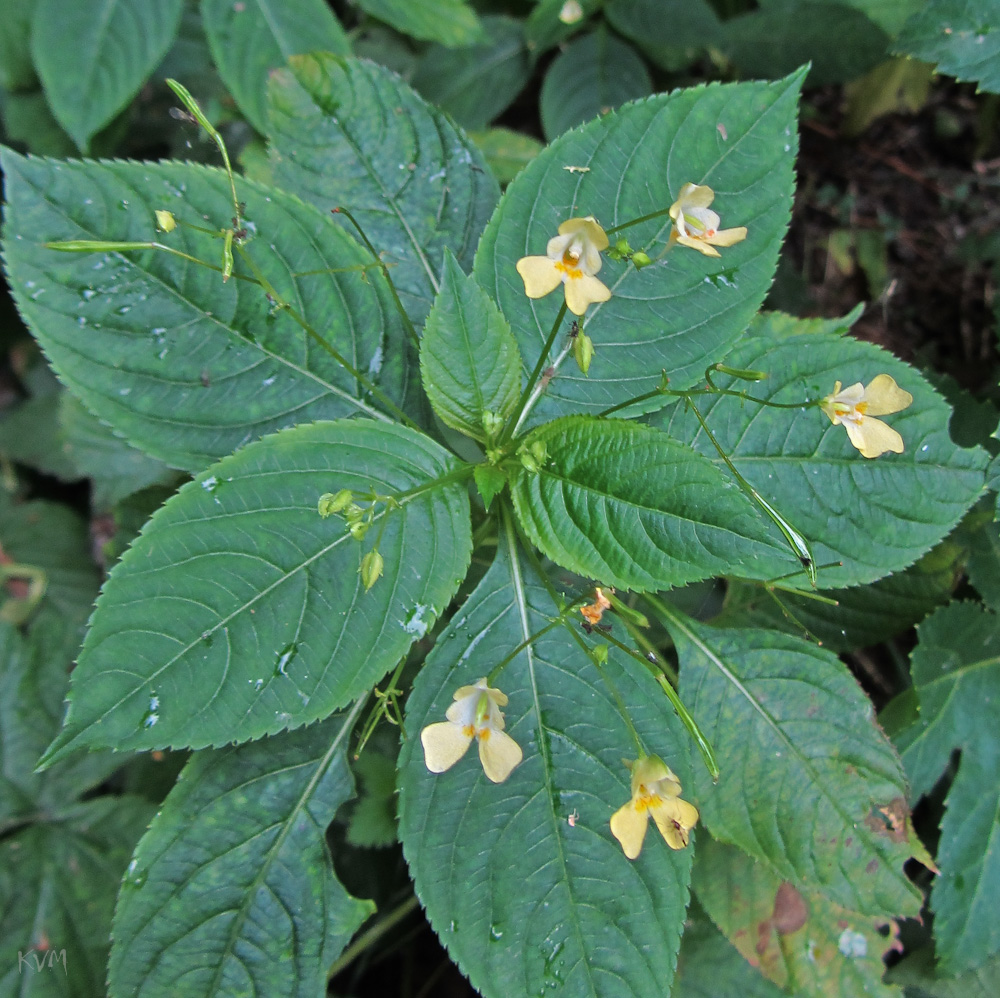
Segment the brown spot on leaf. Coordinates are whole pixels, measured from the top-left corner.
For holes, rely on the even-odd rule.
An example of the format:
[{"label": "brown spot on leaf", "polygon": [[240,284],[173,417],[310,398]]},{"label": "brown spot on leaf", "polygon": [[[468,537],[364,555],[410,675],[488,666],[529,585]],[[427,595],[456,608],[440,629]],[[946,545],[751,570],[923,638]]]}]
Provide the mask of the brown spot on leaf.
[{"label": "brown spot on leaf", "polygon": [[771,919],[766,919],[759,922],[757,928],[758,940],[755,947],[757,953],[761,956],[766,952],[770,938],[771,930]]},{"label": "brown spot on leaf", "polygon": [[898,797],[887,804],[879,807],[867,815],[864,822],[867,827],[876,834],[888,837],[894,842],[901,843],[907,841],[907,829],[909,817],[909,810],[905,801],[902,797]]},{"label": "brown spot on leaf", "polygon": [[875,859],[873,859],[866,865],[865,872],[870,875],[874,874],[878,867],[878,861]]},{"label": "brown spot on leaf", "polygon": [[776,931],[781,935],[786,935],[794,932],[801,928],[806,922],[808,917],[808,908],[804,899],[799,891],[790,883],[786,881],[779,886],[776,894],[772,919]]}]

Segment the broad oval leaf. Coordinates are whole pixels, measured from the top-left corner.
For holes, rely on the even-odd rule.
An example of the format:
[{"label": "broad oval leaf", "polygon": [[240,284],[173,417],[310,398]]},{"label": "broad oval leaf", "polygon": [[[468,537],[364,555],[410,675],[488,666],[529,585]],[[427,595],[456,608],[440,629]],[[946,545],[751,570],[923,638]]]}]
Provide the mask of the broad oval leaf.
[{"label": "broad oval leaf", "polygon": [[440,291],[426,323],[420,349],[422,383],[436,413],[443,422],[480,442],[487,439],[482,416],[487,412],[505,420],[513,414],[521,391],[521,361],[516,341],[504,317],[474,279],[465,275],[448,252]]},{"label": "broad oval leaf", "polygon": [[[255,438],[294,423],[358,413],[379,415],[379,401],[284,312],[274,310],[261,287],[237,277],[223,284],[219,272],[156,250],[86,254],[58,252],[41,245],[47,241],[86,239],[160,242],[219,267],[222,241],[182,226],[156,237],[154,210],[171,209],[179,221],[228,226],[234,209],[225,173],[183,163],[63,162],[24,158],[7,150],[3,158],[8,202],[5,225],[5,259],[19,308],[64,382],[100,417],[142,450],[176,467],[197,471]],[[240,180],[236,187],[257,237],[246,242],[246,252],[274,286],[356,368],[398,404],[404,399],[408,348],[402,319],[370,255],[326,216],[292,196]],[[236,273],[245,279],[252,276],[237,254]]]},{"label": "broad oval leaf", "polygon": [[484,129],[512,103],[528,81],[530,73],[529,56],[521,23],[510,17],[488,16],[482,22],[488,40],[474,45],[453,49],[432,45],[421,58],[412,77],[412,86],[427,100],[448,112],[457,123],[467,130]]},{"label": "broad oval leaf", "polygon": [[76,0],[68,4],[61,0],[38,0],[32,24],[31,39],[33,62],[42,81],[48,103],[60,124],[72,137],[80,149],[86,151],[91,138],[133,98],[171,46],[179,27],[184,0]]},{"label": "broad oval leaf", "polygon": [[[809,540],[819,571],[819,584],[823,589],[865,584],[909,565],[942,539],[982,492],[987,455],[980,448],[966,449],[955,446],[948,433],[949,407],[915,370],[876,346],[824,333],[799,333],[779,316],[759,319],[744,342],[725,359],[728,366],[765,371],[767,379],[753,385],[715,374],[717,385],[782,404],[819,399],[833,392],[834,382],[867,384],[879,373],[889,373],[915,400],[907,410],[884,417],[904,438],[905,452],[866,460],[850,444],[843,426],[836,426],[815,406],[777,410],[738,398],[709,395],[695,401],[719,443],[747,481]],[[684,440],[719,465],[722,461],[693,415],[679,405],[652,418],[674,438]]]},{"label": "broad oval leaf", "polygon": [[647,96],[653,89],[652,80],[644,62],[632,47],[603,28],[575,40],[550,64],[540,92],[540,114],[545,135],[550,141],[574,126],[620,106],[627,101]]},{"label": "broad oval leaf", "polygon": [[351,896],[335,876],[324,834],[340,804],[353,794],[353,782],[346,760],[347,743],[362,702],[351,711],[305,729],[250,744],[198,753],[191,758],[136,851],[126,874],[115,914],[109,976],[109,994],[197,998],[251,994],[314,998],[325,990],[327,969],[374,906]]},{"label": "broad oval leaf", "polygon": [[444,249],[450,248],[464,269],[469,269],[478,238],[498,196],[498,187],[476,146],[442,113],[434,109],[391,72],[372,63],[316,54],[292,59],[290,69],[273,75],[270,91],[270,157],[276,183],[326,211],[341,205],[352,212],[382,259],[391,266],[392,279],[413,322],[422,323],[438,289]]},{"label": "broad oval leaf", "polygon": [[[407,738],[400,752],[400,834],[417,891],[430,920],[459,966],[486,998],[558,992],[588,998],[667,998],[685,913],[692,849],[671,852],[650,823],[641,856],[630,863],[609,831],[611,814],[630,799],[629,779],[621,758],[637,754],[611,692],[581,646],[565,628],[547,626],[559,609],[519,553],[509,530],[504,530],[494,565],[441,636],[418,676],[407,704]],[[524,760],[500,786],[487,781],[473,747],[451,770],[435,776],[425,768],[418,731],[427,724],[441,721],[457,687],[476,680],[507,660],[494,684],[507,694],[506,730],[521,746]],[[688,737],[650,674],[612,649],[605,669],[650,751],[660,754],[686,784],[690,774]]]},{"label": "broad oval leaf", "polygon": [[598,420],[579,415],[555,421],[532,432],[524,444],[542,443],[548,456],[538,474],[518,468],[510,486],[518,519],[530,539],[549,557],[562,566],[601,583],[638,590],[664,589],[720,574],[766,579],[802,570],[777,531],[739,490],[706,460],[658,430],[621,420]]},{"label": "broad oval leaf", "polygon": [[435,41],[448,46],[460,46],[473,44],[482,40],[483,31],[475,12],[465,0],[420,0],[419,4],[408,0],[356,0],[362,10],[388,24],[401,33],[426,41]]},{"label": "broad oval leaf", "polygon": [[917,915],[920,894],[901,869],[913,853],[907,844],[906,784],[898,756],[875,722],[872,705],[842,663],[828,651],[791,636],[762,630],[714,630],[676,616],[665,620],[680,658],[680,694],[717,755],[721,776],[715,787],[695,769],[705,825],[714,836],[768,862],[780,875],[802,889],[821,893],[844,908],[868,915]]},{"label": "broad oval leaf", "polygon": [[253,0],[237,4],[229,0],[201,0],[201,16],[214,61],[220,75],[242,111],[257,130],[265,133],[267,129],[267,82],[270,71],[285,65],[292,56],[319,50],[345,55],[350,51],[347,37],[325,0]]},{"label": "broad oval leaf", "polygon": [[[429,438],[404,428],[359,419],[303,425],[258,441],[217,464],[184,487],[157,512],[111,574],[99,600],[74,674],[66,726],[48,753],[49,761],[82,746],[97,745],[119,748],[200,747],[259,737],[327,716],[376,682],[429,627],[447,604],[467,570],[471,545],[468,497],[458,463]],[[340,517],[321,520],[316,509],[320,494],[345,488],[364,496],[374,487],[381,495],[401,495],[402,509],[377,514],[370,534],[362,544],[352,539]],[[361,558],[379,536],[386,573],[368,593],[358,575]]]},{"label": "broad oval leaf", "polygon": [[589,308],[585,324],[597,350],[587,378],[576,369],[568,340],[559,341],[549,362],[555,376],[531,413],[531,422],[580,410],[597,412],[654,389],[664,369],[677,389],[695,384],[709,362],[720,359],[746,327],[770,286],[790,212],[796,146],[795,117],[801,73],[781,81],[698,87],[633,103],[560,137],[521,172],[509,186],[485,232],[476,255],[475,274],[512,325],[526,363],[533,366],[560,307],[561,289],[537,301],[529,300],[515,266],[519,257],[542,254],[561,222],[572,217],[593,215],[608,229],[652,212],[668,210],[685,182],[707,184],[717,192],[715,204],[725,226],[748,226],[747,240],[722,250],[722,259],[715,260],[676,245],[664,257],[672,224],[666,215],[622,231],[634,249],[644,248],[656,263],[641,269],[605,258],[599,278],[614,292],[609,302]]}]

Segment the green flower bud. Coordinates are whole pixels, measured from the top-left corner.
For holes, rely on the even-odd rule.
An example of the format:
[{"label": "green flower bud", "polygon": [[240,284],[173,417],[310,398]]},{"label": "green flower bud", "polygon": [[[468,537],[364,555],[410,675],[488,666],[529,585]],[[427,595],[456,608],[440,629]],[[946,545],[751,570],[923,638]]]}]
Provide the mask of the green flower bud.
[{"label": "green flower bud", "polygon": [[502,429],[504,422],[503,417],[491,411],[485,411],[482,415],[482,424],[487,437],[489,439],[495,438]]},{"label": "green flower bud", "polygon": [[321,517],[325,518],[333,514],[340,513],[352,503],[353,499],[353,493],[347,489],[341,489],[336,494],[332,493],[326,493],[321,496],[318,502],[318,510]]},{"label": "green flower bud", "polygon": [[644,251],[638,251],[632,254],[631,259],[634,266],[638,269],[648,266],[653,262],[649,256]]},{"label": "green flower bud", "polygon": [[370,590],[383,573],[384,564],[384,560],[378,550],[372,550],[363,557],[359,570],[363,584],[365,585],[366,591]]},{"label": "green flower bud", "polygon": [[589,368],[595,352],[592,340],[587,334],[581,332],[573,339],[573,349],[574,357],[581,371],[584,375],[588,374]]},{"label": "green flower bud", "polygon": [[362,520],[358,519],[349,523],[349,532],[354,539],[360,541],[365,537],[369,529],[370,525]]}]

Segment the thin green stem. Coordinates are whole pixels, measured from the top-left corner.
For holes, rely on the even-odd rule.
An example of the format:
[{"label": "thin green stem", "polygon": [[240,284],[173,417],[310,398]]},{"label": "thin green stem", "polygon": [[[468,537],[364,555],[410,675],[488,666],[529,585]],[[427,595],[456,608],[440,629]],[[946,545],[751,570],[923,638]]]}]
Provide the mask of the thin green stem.
[{"label": "thin green stem", "polygon": [[[772,408],[791,409],[800,409],[819,405],[820,399],[789,403],[780,403],[755,397],[750,395],[744,391],[736,391],[732,389],[718,387],[713,383],[711,371],[723,371],[725,365],[715,364],[707,368],[705,372],[705,378],[708,385],[708,390],[698,390],[696,394],[718,394],[731,396]],[[760,378],[747,380],[764,380]],[[728,369],[723,373],[731,373]]]},{"label": "thin green stem", "polygon": [[408,915],[417,908],[419,903],[416,896],[411,896],[359,936],[341,955],[331,966],[328,971],[328,980],[334,977],[353,962],[357,957],[374,944]]},{"label": "thin green stem", "polygon": [[408,334],[414,346],[419,349],[420,340],[415,328],[400,299],[396,288],[389,273],[388,265],[381,259],[377,251],[352,213],[342,206],[332,209],[334,214],[343,214],[350,222],[371,254],[378,267],[382,272],[387,282],[396,307],[402,318]]},{"label": "thin green stem", "polygon": [[668,207],[638,217],[626,222],[605,229],[606,234],[610,235],[621,230],[669,214],[670,207]]},{"label": "thin green stem", "polygon": [[534,369],[519,399],[515,413],[508,421],[498,442],[498,447],[509,441],[520,421],[531,393],[543,370],[552,347],[566,314],[568,306],[565,299],[561,305]]},{"label": "thin green stem", "polygon": [[[236,245],[236,251],[249,268],[259,284],[280,309],[287,311],[289,315],[309,336],[350,374],[387,409],[406,425],[413,429],[420,430],[419,426],[376,385],[353,365],[331,344],[295,309],[278,292],[242,246]],[[388,417],[371,407],[366,406],[359,398],[355,404],[384,421]]]}]

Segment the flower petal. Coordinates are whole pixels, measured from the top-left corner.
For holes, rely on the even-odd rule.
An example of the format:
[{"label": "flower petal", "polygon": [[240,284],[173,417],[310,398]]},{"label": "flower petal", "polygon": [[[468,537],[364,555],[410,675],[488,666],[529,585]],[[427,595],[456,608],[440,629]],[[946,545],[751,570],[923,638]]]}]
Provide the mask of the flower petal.
[{"label": "flower petal", "polygon": [[562,274],[556,267],[554,261],[545,256],[529,256],[519,259],[515,267],[525,283],[525,292],[528,297],[534,299],[543,297],[555,289],[562,281]]},{"label": "flower petal", "polygon": [[461,726],[450,722],[438,722],[425,727],[420,735],[425,757],[425,763],[429,771],[436,773],[444,772],[456,764],[463,756],[471,743],[473,736],[466,734]]},{"label": "flower petal", "polygon": [[523,753],[516,741],[504,732],[499,730],[491,730],[487,728],[479,733],[479,755],[486,777],[495,783],[505,782],[512,770],[522,761]]},{"label": "flower petal", "polygon": [[880,374],[870,383],[864,393],[864,401],[868,402],[866,411],[868,415],[876,416],[888,414],[900,411],[911,405],[914,397],[908,392],[898,387],[893,378],[886,374]]},{"label": "flower petal", "polygon": [[692,183],[685,183],[679,193],[678,200],[685,210],[692,208],[708,208],[715,199],[715,191],[707,185],[696,185]]},{"label": "flower petal", "polygon": [[718,257],[721,255],[705,240],[693,238],[685,235],[678,235],[676,241],[682,245],[697,250],[707,256],[714,257]]},{"label": "flower petal", "polygon": [[637,858],[641,851],[648,823],[647,815],[638,811],[634,806],[634,802],[630,801],[613,814],[610,823],[612,833],[621,845],[627,858],[633,860]]},{"label": "flower petal", "polygon": [[730,246],[745,239],[748,231],[746,227],[736,227],[732,228],[719,230],[712,237],[706,237],[708,242],[716,246]]},{"label": "flower petal", "polygon": [[886,452],[902,453],[904,449],[903,440],[899,433],[882,421],[866,415],[858,422],[844,422],[851,442],[865,458],[875,458]]},{"label": "flower petal", "polygon": [[603,302],[609,300],[611,296],[611,292],[599,279],[583,273],[580,277],[570,278],[565,284],[565,292],[568,309],[575,315],[580,316],[584,314],[589,304]]},{"label": "flower petal", "polygon": [[692,806],[678,799],[673,799],[651,807],[650,812],[660,833],[671,849],[678,850],[686,847],[689,841],[689,829],[691,825],[685,826],[681,819],[681,813],[675,805],[683,804],[695,811],[695,817],[698,813]]}]

